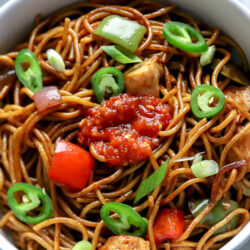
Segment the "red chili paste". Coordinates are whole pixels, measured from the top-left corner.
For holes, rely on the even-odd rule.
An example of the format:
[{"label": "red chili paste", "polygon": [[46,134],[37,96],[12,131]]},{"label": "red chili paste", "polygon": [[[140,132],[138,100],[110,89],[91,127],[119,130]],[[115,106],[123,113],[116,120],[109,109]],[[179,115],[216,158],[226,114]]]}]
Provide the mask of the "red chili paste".
[{"label": "red chili paste", "polygon": [[110,98],[109,100],[105,101],[98,107],[90,108],[85,111],[86,118],[82,120],[78,137],[79,142],[85,146],[92,145],[98,155],[104,156],[109,165],[114,166],[125,166],[129,164],[135,164],[147,159],[152,154],[152,150],[159,144],[159,139],[157,136],[159,131],[166,128],[172,118],[171,110],[167,104],[162,104],[160,99],[152,96],[131,96],[127,94],[122,94],[122,95]]}]

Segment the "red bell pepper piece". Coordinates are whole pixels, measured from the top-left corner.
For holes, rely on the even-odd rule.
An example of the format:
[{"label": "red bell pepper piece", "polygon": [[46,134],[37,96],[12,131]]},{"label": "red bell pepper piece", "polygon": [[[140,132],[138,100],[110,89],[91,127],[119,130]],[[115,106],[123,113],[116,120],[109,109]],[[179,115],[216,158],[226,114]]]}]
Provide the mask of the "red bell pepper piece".
[{"label": "red bell pepper piece", "polygon": [[69,189],[73,191],[79,191],[85,187],[90,176],[92,168],[94,167],[94,159],[92,155],[87,151],[80,147],[76,145],[64,140],[60,140],[57,145],[50,170],[48,175],[50,180],[54,181],[56,184],[64,186]]},{"label": "red bell pepper piece", "polygon": [[163,208],[165,209],[161,209],[157,216],[155,220],[155,223],[153,227],[155,241],[156,243],[157,244],[167,239],[174,239],[179,237],[182,235],[184,226],[184,215],[182,211],[178,209],[169,209]]}]

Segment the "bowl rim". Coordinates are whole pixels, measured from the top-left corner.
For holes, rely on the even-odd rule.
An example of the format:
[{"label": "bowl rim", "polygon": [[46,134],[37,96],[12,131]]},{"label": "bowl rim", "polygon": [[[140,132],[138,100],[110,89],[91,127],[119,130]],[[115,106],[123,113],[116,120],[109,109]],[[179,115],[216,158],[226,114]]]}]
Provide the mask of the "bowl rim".
[{"label": "bowl rim", "polygon": [[[244,245],[249,239],[250,241],[250,220],[245,227],[227,243],[227,244],[220,248],[220,250],[229,250],[238,249]],[[249,25],[250,23],[250,9],[247,8],[243,3],[238,0],[227,0],[232,6],[239,10],[240,13],[245,16],[245,18],[249,20]],[[21,0],[9,0],[8,2],[4,3],[4,5],[0,7],[0,19],[7,13],[13,9],[19,3],[23,1]],[[1,233],[2,230],[0,228],[0,242],[5,245],[1,245],[0,250],[2,249],[1,247],[5,247],[6,246],[8,250],[13,250],[18,249],[13,245],[12,244],[7,237],[2,234]],[[57,9],[61,8],[63,6],[70,4],[69,0],[68,3],[64,4],[58,8]],[[81,1],[79,0],[75,0],[71,2],[73,3]]]}]

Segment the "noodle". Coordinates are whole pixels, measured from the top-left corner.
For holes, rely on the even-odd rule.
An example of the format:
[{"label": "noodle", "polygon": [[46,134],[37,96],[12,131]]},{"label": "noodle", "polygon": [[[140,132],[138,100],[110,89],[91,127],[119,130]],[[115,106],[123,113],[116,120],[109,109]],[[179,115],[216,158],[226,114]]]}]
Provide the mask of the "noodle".
[{"label": "noodle", "polygon": [[[176,6],[167,6],[147,1],[132,1],[126,6],[105,6],[100,4],[82,3],[73,5],[55,13],[43,21],[39,15],[36,19],[36,26],[33,30],[27,43],[19,45],[11,52],[0,56],[0,70],[13,70],[15,66],[15,59],[20,49],[28,48],[34,52],[42,68],[44,74],[43,81],[57,86],[62,97],[60,105],[39,112],[33,102],[33,93],[16,79],[0,87],[0,98],[5,104],[0,110],[0,150],[1,154],[0,177],[0,208],[4,215],[0,220],[0,227],[11,230],[17,246],[23,249],[71,249],[81,239],[92,241],[93,250],[101,247],[112,234],[107,229],[100,217],[100,210],[102,205],[112,201],[130,204],[135,210],[148,219],[148,239],[152,250],[161,249],[178,249],[184,247],[192,249],[218,249],[238,233],[249,221],[250,200],[244,192],[244,188],[250,190],[250,185],[248,171],[246,165],[237,170],[233,169],[221,177],[221,183],[214,198],[217,203],[222,197],[237,200],[240,206],[215,225],[209,226],[201,223],[202,218],[212,209],[213,203],[206,207],[197,217],[193,218],[187,208],[187,202],[195,197],[200,198],[208,198],[212,188],[211,182],[213,178],[197,178],[193,175],[189,161],[175,162],[180,158],[194,155],[205,150],[204,158],[209,160],[213,159],[218,162],[221,168],[228,163],[227,156],[233,151],[238,160],[244,160],[244,155],[235,145],[250,128],[250,112],[226,95],[225,109],[218,115],[210,119],[196,120],[192,115],[190,101],[192,89],[204,83],[223,90],[232,84],[229,78],[220,76],[221,68],[230,60],[232,49],[236,49],[240,54],[244,67],[244,71],[248,71],[247,59],[239,45],[230,38],[220,34],[218,29],[210,30],[202,23],[195,20],[188,14],[178,10]],[[126,72],[128,67],[109,58],[101,47],[102,41],[93,34],[94,30],[103,19],[110,14],[119,15],[133,20],[146,27],[147,31],[135,54],[143,60],[157,55],[164,64],[164,78],[161,82],[160,89],[162,103],[166,103],[173,109],[173,117],[168,126],[157,133],[161,141],[147,161],[117,169],[103,167],[103,159],[91,145],[89,150],[99,161],[92,172],[87,187],[78,192],[72,192],[49,182],[48,175],[57,142],[61,139],[76,141],[84,109],[99,106],[94,100],[94,93],[90,85],[92,75],[101,68],[112,66]],[[11,185],[22,181],[43,188],[51,197],[55,213],[52,218],[35,225],[21,223],[8,206],[7,192]],[[199,63],[199,55],[179,50],[171,46],[162,36],[163,24],[168,20],[184,21],[199,31],[205,38],[208,45],[216,44],[216,55],[222,59],[212,71],[205,70]],[[157,213],[163,206],[184,210],[184,232],[179,238],[159,244],[155,242],[153,227]],[[133,205],[133,201],[141,183],[169,157],[171,158],[164,181],[147,198]],[[60,72],[54,69],[46,59],[45,53],[48,48],[53,48],[60,54],[67,68]],[[235,216],[241,216],[237,228],[215,236],[215,232]],[[239,114],[245,127],[237,131]],[[227,111],[227,105],[231,105],[231,109]]]}]

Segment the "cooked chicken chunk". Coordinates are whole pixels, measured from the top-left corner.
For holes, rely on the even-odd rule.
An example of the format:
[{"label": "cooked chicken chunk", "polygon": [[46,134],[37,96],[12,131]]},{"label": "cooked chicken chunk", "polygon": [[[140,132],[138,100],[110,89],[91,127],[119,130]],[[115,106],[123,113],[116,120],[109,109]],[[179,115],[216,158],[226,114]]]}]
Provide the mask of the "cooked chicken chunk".
[{"label": "cooked chicken chunk", "polygon": [[232,99],[240,105],[245,109],[248,111],[250,111],[250,86],[239,87],[235,87],[234,86],[227,88],[225,91],[225,95],[226,97],[230,97]]},{"label": "cooked chicken chunk", "polygon": [[111,237],[107,240],[105,245],[99,248],[99,250],[150,250],[150,246],[149,241],[144,240],[143,238],[131,236],[123,235],[119,235],[121,236],[113,236]]},{"label": "cooked chicken chunk", "polygon": [[[245,132],[245,133],[234,145],[242,154],[243,159],[246,161],[247,172],[250,172],[250,130],[249,130]],[[233,150],[229,150],[231,151],[227,154],[228,158],[229,161],[232,162],[239,160],[237,156],[236,155]],[[239,126],[237,130],[240,131],[243,127],[244,126]]]},{"label": "cooked chicken chunk", "polygon": [[137,64],[131,68],[124,74],[125,80],[125,84],[126,92],[128,93],[137,95],[138,94],[145,94],[152,95],[158,97],[159,95],[159,81],[161,77],[163,74],[163,67],[161,63],[160,65],[159,59],[158,57],[155,57],[148,59],[141,63]]},{"label": "cooked chicken chunk", "polygon": [[[226,98],[230,98],[232,99],[243,108],[247,111],[249,112],[250,110],[250,86],[242,87],[237,87],[231,86],[225,90],[224,93]],[[244,120],[242,114],[238,114],[237,117],[237,124],[240,124]],[[232,104],[227,103],[226,108],[226,112],[229,112],[234,108],[230,105]]]},{"label": "cooked chicken chunk", "polygon": [[225,90],[225,96],[230,98],[232,99],[245,109],[248,111],[250,111],[250,86],[247,86],[243,87],[230,87]]}]

